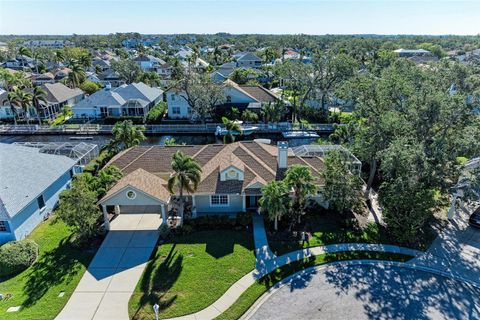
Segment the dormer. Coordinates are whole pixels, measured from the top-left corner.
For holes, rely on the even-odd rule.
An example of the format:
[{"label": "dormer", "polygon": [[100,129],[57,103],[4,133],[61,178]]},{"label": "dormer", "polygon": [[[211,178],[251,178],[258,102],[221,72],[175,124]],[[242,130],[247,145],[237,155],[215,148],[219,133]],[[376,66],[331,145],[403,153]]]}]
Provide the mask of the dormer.
[{"label": "dormer", "polygon": [[233,165],[229,165],[229,166],[224,168],[220,170],[220,180],[223,181],[234,180],[243,181],[244,179],[244,173],[243,168],[241,169]]}]

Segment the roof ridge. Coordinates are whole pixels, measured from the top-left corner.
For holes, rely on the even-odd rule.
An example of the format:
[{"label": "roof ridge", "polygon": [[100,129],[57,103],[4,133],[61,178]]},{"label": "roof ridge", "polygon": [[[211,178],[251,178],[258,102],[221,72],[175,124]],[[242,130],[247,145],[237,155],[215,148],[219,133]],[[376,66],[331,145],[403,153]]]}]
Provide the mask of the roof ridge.
[{"label": "roof ridge", "polygon": [[[313,170],[319,174],[321,173],[315,168],[315,167],[310,164],[305,160],[304,161],[303,157],[297,156],[294,157],[298,158],[309,167],[313,169]],[[315,157],[318,158],[320,157]]]},{"label": "roof ridge", "polygon": [[195,153],[192,157],[194,160],[200,153],[201,152],[207,148],[208,144],[207,144],[205,145],[201,148],[200,149],[200,150]]},{"label": "roof ridge", "polygon": [[[148,149],[138,156],[133,160],[126,166],[122,169],[122,171],[127,168],[131,165],[141,157],[144,155],[154,147],[155,146],[152,146],[148,148]],[[133,170],[135,171],[139,170],[137,169],[138,170]],[[140,167],[139,169],[141,169]]]},{"label": "roof ridge", "polygon": [[266,164],[264,161],[259,158],[252,152],[242,144],[240,144],[241,148],[244,150],[253,158],[258,162],[271,173],[275,176],[276,176],[276,172],[267,165]]}]

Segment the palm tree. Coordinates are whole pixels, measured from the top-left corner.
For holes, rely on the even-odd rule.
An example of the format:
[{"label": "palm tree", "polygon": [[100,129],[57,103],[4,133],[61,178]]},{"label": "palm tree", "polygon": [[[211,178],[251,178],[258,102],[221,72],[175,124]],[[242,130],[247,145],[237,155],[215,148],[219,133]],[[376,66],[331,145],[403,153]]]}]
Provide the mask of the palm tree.
[{"label": "palm tree", "polygon": [[15,104],[10,99],[14,97],[13,90],[20,88],[24,88],[30,85],[30,80],[28,80],[23,72],[18,72],[14,74],[7,71],[0,70],[0,78],[3,83],[3,85],[6,89],[8,93],[7,98],[8,103],[10,106],[13,116],[15,125],[17,124],[17,120],[18,112]]},{"label": "palm tree", "polygon": [[112,130],[113,137],[108,147],[108,148],[113,149],[125,149],[141,144],[139,143],[146,139],[143,133],[145,127],[141,126],[134,126],[132,120],[124,120],[126,121],[116,123]]},{"label": "palm tree", "polygon": [[[11,108],[15,106],[20,108],[24,110],[27,120],[27,124],[29,124],[29,109],[31,105],[32,99],[32,94],[24,91],[21,89],[16,87],[12,92],[8,93],[8,98],[11,103]],[[16,113],[16,109],[14,112]]]},{"label": "palm tree", "polygon": [[68,75],[68,83],[69,81],[71,87],[74,88],[78,87],[85,79],[85,73],[81,66],[76,61],[72,61],[69,67],[70,67],[71,71]]},{"label": "palm tree", "polygon": [[98,174],[96,178],[96,189],[99,194],[99,197],[103,196],[118,180],[122,178],[123,174],[122,173],[117,167],[112,165],[113,166],[108,166],[98,172]]},{"label": "palm tree", "polygon": [[173,171],[169,178],[167,186],[170,193],[175,195],[175,190],[178,189],[180,202],[180,216],[183,220],[184,199],[183,194],[184,190],[190,193],[195,192],[199,183],[200,183],[202,170],[199,164],[194,159],[180,151],[178,151],[173,154],[171,164]]},{"label": "palm tree", "polygon": [[24,57],[31,57],[32,54],[30,50],[26,47],[23,46],[19,48],[19,54],[23,56],[22,59],[22,67],[24,67],[25,66],[24,61],[25,61]]},{"label": "palm tree", "polygon": [[57,63],[60,63],[64,61],[65,60],[65,56],[63,52],[64,51],[58,50],[55,52],[54,59]]},{"label": "palm tree", "polygon": [[91,54],[85,54],[80,57],[79,61],[78,61],[81,66],[86,70],[88,68],[92,65],[92,59],[90,55]]},{"label": "palm tree", "polygon": [[278,229],[278,221],[282,216],[288,212],[289,202],[289,191],[287,185],[282,181],[272,181],[265,185],[262,189],[262,196],[259,202],[262,209],[267,213],[270,220],[274,220],[274,228],[276,232]]},{"label": "palm tree", "polygon": [[40,114],[42,107],[46,106],[47,105],[47,101],[46,99],[47,95],[46,91],[42,89],[42,88],[38,86],[34,88],[32,96],[32,104],[36,111],[39,125],[41,125],[41,121]]},{"label": "palm tree", "polygon": [[316,192],[315,178],[313,176],[310,169],[308,167],[301,165],[294,165],[289,167],[286,173],[285,180],[288,187],[293,190],[294,198],[294,212],[296,212],[298,216],[298,220],[300,223],[300,218],[303,213],[307,196],[310,195],[314,195]]},{"label": "palm tree", "polygon": [[235,141],[235,137],[234,133],[237,132],[242,135],[242,130],[239,123],[236,121],[229,120],[228,118],[224,117],[222,117],[222,121],[225,126],[226,132],[225,136],[224,136],[223,140],[225,144],[229,143],[233,143]]}]

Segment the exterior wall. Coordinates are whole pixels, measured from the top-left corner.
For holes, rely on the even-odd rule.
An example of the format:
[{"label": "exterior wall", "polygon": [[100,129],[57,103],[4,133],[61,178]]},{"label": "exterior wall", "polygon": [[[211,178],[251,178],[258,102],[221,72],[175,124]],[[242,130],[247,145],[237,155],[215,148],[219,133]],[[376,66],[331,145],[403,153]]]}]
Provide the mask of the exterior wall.
[{"label": "exterior wall", "polygon": [[[185,99],[180,95],[182,95],[181,93],[173,92],[167,92],[166,95],[167,99],[168,113],[168,117],[171,119],[183,119],[188,118],[190,117],[190,113],[188,112],[190,107]],[[180,114],[174,114],[173,111],[174,108],[179,108],[180,110]]]},{"label": "exterior wall", "polygon": [[[53,183],[42,193],[45,201],[45,206],[41,211],[38,205],[36,196],[25,208],[14,216],[10,222],[11,238],[8,240],[21,240],[31,233],[36,226],[45,219],[46,215],[52,211],[57,206],[59,199],[59,194],[65,189],[69,187],[71,178],[70,175],[70,171],[68,171]],[[0,245],[2,242],[4,237],[0,236]]]},{"label": "exterior wall", "polygon": [[243,68],[260,68],[262,64],[262,61],[260,60],[248,60],[244,61],[242,60],[237,62],[237,66]]},{"label": "exterior wall", "polygon": [[[102,202],[103,205],[109,205],[132,206],[159,206],[160,209],[161,202],[148,196],[142,192],[130,187],[126,187],[121,190],[109,198]],[[133,191],[136,193],[136,197],[133,199],[129,199],[126,195],[128,191]]]},{"label": "exterior wall", "polygon": [[231,99],[230,101],[226,101],[226,103],[233,104],[237,103],[242,104],[254,102],[258,102],[257,101],[239,91],[234,88],[230,88],[228,87],[224,89],[225,98],[230,97]]},{"label": "exterior wall", "polygon": [[243,195],[229,195],[229,206],[214,206],[210,205],[210,195],[196,195],[195,198],[196,210],[197,214],[200,213],[237,213],[243,211]]}]

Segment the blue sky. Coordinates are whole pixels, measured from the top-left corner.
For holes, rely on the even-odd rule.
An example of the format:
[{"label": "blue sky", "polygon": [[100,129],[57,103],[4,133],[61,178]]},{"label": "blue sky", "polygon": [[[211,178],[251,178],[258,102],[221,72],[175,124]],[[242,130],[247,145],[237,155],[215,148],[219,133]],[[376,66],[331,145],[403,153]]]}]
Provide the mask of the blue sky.
[{"label": "blue sky", "polygon": [[38,0],[34,1],[14,0],[0,0],[0,34],[105,34],[115,32],[131,32],[168,34],[172,33],[205,33],[228,32],[232,33],[307,34],[422,34],[480,34],[480,0],[465,1],[427,0],[420,1],[406,0],[323,1],[305,0],[222,0],[218,1],[184,0],[171,1],[161,0],[95,0]]}]

